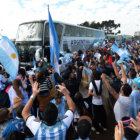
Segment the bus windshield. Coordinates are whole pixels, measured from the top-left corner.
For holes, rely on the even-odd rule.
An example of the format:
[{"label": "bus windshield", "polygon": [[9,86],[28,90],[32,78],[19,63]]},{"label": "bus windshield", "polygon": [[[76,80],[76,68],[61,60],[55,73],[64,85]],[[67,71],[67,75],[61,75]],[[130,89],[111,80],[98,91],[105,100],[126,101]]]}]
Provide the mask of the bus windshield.
[{"label": "bus windshield", "polygon": [[17,50],[19,54],[20,63],[21,62],[28,62],[26,63],[31,62],[33,62],[33,58],[35,58],[35,52],[36,54],[37,50],[40,50],[41,53],[42,45],[41,47],[41,42],[27,42],[25,43],[17,43],[16,46]]},{"label": "bus windshield", "polygon": [[35,22],[33,23],[28,23],[19,25],[18,31],[17,34],[16,41],[41,41],[42,39],[43,27],[43,23],[41,22]]}]

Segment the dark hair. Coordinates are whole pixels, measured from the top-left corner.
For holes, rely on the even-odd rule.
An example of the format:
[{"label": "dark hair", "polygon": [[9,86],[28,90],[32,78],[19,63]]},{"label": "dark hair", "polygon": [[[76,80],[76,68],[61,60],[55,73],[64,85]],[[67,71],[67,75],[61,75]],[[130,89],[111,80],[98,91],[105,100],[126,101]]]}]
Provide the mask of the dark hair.
[{"label": "dark hair", "polygon": [[92,71],[92,79],[96,80],[100,80],[101,78],[101,73],[98,71]]},{"label": "dark hair", "polygon": [[[135,140],[137,138],[138,134],[138,133],[131,129],[127,127],[125,128],[124,129],[124,135],[127,140]],[[122,120],[123,121],[131,119],[128,117],[123,117]]]},{"label": "dark hair", "polygon": [[25,69],[21,68],[18,70],[18,73],[22,75],[23,79],[25,79],[26,73]]},{"label": "dark hair", "polygon": [[22,111],[24,107],[24,105],[23,107],[22,105],[18,107],[16,112],[16,116],[20,118],[22,118]]},{"label": "dark hair", "polygon": [[59,58],[59,64],[62,64],[62,62]]},{"label": "dark hair", "polygon": [[85,119],[81,120],[78,122],[78,133],[81,139],[87,139],[85,138],[89,137],[90,132],[91,128],[91,125],[89,121]]},{"label": "dark hair", "polygon": [[24,98],[19,88],[22,87],[23,89],[23,87],[22,83],[20,79],[15,79],[13,82],[13,88],[16,92],[17,96],[21,98],[21,99],[25,99]]},{"label": "dark hair", "polygon": [[9,110],[6,108],[1,108],[0,111],[0,123],[6,121],[4,120],[8,119],[9,115]]},{"label": "dark hair", "polygon": [[129,96],[131,94],[132,90],[131,86],[128,84],[124,84],[122,89],[125,96]]},{"label": "dark hair", "polygon": [[80,116],[84,115],[88,115],[88,112],[86,107],[82,96],[80,92],[77,92],[74,96],[74,103],[75,101],[76,108]]},{"label": "dark hair", "polygon": [[42,83],[44,80],[45,82],[46,76],[44,72],[39,72],[37,79],[38,84],[39,83]]},{"label": "dark hair", "polygon": [[29,65],[28,64],[25,68],[27,72],[28,71],[31,70],[31,66]]},{"label": "dark hair", "polygon": [[56,106],[54,105],[56,104],[51,103],[47,103],[44,108],[43,115],[43,122],[44,120],[47,124],[52,125],[55,123],[58,115],[58,110]]},{"label": "dark hair", "polygon": [[25,140],[25,134],[18,131],[16,131],[12,132],[9,136],[8,134],[7,140]]},{"label": "dark hair", "polygon": [[132,69],[129,71],[132,79],[134,79],[136,77],[136,73],[134,69]]}]

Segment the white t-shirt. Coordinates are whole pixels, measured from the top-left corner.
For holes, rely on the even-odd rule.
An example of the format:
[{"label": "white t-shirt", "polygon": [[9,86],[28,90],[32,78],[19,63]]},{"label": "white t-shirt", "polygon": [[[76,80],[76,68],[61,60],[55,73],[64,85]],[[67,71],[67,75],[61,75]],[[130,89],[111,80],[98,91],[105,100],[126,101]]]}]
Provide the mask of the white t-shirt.
[{"label": "white t-shirt", "polygon": [[126,116],[129,117],[129,113],[131,102],[131,96],[127,97],[120,95],[119,96],[119,97],[114,106],[114,110],[115,118],[117,122],[122,119],[122,118]]},{"label": "white t-shirt", "polygon": [[[62,128],[61,129],[62,132],[63,130],[63,139],[61,140],[65,140],[66,132],[66,126],[68,129],[73,119],[73,112],[70,110],[68,110],[65,114],[66,117],[60,122],[56,123],[57,124],[50,126],[46,126],[49,128],[47,129],[46,130],[46,139],[48,140],[52,138],[52,136],[55,140],[59,140],[59,131],[60,131],[58,127]],[[26,125],[31,131],[35,136],[38,130],[38,138],[41,138],[42,135],[39,129],[40,129],[41,122],[37,120],[34,116],[30,116],[27,120]],[[53,134],[49,132],[53,132],[51,131],[55,132]]]},{"label": "white t-shirt", "polygon": [[[97,105],[103,105],[102,98],[101,96],[97,97],[93,96],[92,99],[92,104]],[[95,88],[93,86],[92,82],[90,82],[89,89],[93,91],[93,93],[97,94],[96,93]],[[98,92],[99,91],[100,85],[101,80],[95,80],[95,83],[97,87]]]}]

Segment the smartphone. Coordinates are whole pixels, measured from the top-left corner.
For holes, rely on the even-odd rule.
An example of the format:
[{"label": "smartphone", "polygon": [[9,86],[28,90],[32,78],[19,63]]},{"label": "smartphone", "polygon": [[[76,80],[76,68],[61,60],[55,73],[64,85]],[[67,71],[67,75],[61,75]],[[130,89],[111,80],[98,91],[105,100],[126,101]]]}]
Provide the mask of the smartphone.
[{"label": "smartphone", "polygon": [[129,120],[122,121],[123,125],[124,128],[130,126],[131,122],[130,118]]},{"label": "smartphone", "polygon": [[54,87],[57,89],[59,89],[59,86],[57,85]]}]

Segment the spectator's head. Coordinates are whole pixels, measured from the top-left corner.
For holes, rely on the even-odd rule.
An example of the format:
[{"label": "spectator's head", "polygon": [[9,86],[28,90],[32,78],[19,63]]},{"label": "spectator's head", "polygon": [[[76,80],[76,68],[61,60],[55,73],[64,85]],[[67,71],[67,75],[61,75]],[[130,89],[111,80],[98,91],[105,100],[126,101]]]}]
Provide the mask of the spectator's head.
[{"label": "spectator's head", "polygon": [[44,81],[46,77],[45,73],[43,72],[39,72],[37,76],[37,82],[40,83]]},{"label": "spectator's head", "polygon": [[130,71],[128,73],[129,78],[134,79],[136,77],[136,73],[134,69],[130,69]]},{"label": "spectator's head", "polygon": [[70,50],[68,49],[66,49],[66,53],[70,53]]},{"label": "spectator's head", "polygon": [[12,132],[9,136],[8,134],[7,140],[25,140],[25,134],[18,131],[16,131]]},{"label": "spectator's head", "polygon": [[58,111],[56,106],[52,103],[47,103],[45,106],[43,113],[43,122],[44,120],[47,124],[48,125],[53,125],[57,122],[56,121],[58,115]]},{"label": "spectator's head", "polygon": [[25,69],[21,68],[18,70],[18,74],[22,76],[23,79],[25,79],[26,73]]},{"label": "spectator's head", "polygon": [[20,106],[17,108],[16,115],[18,118],[22,118],[22,111],[24,107],[25,106],[20,105],[22,106]]},{"label": "spectator's head", "polygon": [[78,132],[79,136],[81,139],[85,139],[89,137],[92,124],[92,120],[87,116],[81,116],[78,122]]},{"label": "spectator's head", "polygon": [[[128,127],[125,127],[124,130],[124,135],[127,140],[135,140],[137,138],[138,134],[138,133]],[[123,121],[131,119],[128,117],[123,117],[122,120]]]},{"label": "spectator's head", "polygon": [[122,95],[127,97],[131,94],[132,90],[131,86],[129,84],[126,84],[122,85],[121,89],[121,93]]},{"label": "spectator's head", "polygon": [[80,92],[76,92],[74,96],[74,99],[73,99],[75,103],[76,107],[77,110],[79,115],[81,116],[87,114],[88,116],[88,114],[84,101],[82,96]]},{"label": "spectator's head", "polygon": [[119,72],[121,69],[119,65],[117,65],[117,71]]},{"label": "spectator's head", "polygon": [[1,108],[0,111],[0,123],[1,123],[9,119],[9,110],[6,108]]},{"label": "spectator's head", "polygon": [[100,80],[101,78],[101,73],[98,71],[92,71],[92,79],[96,80]]},{"label": "spectator's head", "polygon": [[26,71],[30,71],[31,70],[31,66],[29,65],[28,65],[25,67]]},{"label": "spectator's head", "polygon": [[17,96],[23,99],[23,96],[19,88],[22,87],[23,89],[22,83],[20,79],[15,79],[13,82],[13,87],[16,92]]},{"label": "spectator's head", "polygon": [[4,77],[8,79],[10,75],[6,72],[4,72]]},{"label": "spectator's head", "polygon": [[56,104],[61,104],[61,99],[63,95],[63,94],[59,92],[56,90],[55,89],[54,95],[54,99],[55,97]]},{"label": "spectator's head", "polygon": [[37,65],[38,67],[42,67],[43,66],[43,62],[41,61],[39,61]]},{"label": "spectator's head", "polygon": [[105,61],[102,57],[100,60],[100,66],[101,68],[105,68]]},{"label": "spectator's head", "polygon": [[69,80],[75,79],[76,77],[75,73],[73,72],[71,72],[69,76]]},{"label": "spectator's head", "polygon": [[62,63],[62,62],[59,58],[59,65],[63,64]]}]

